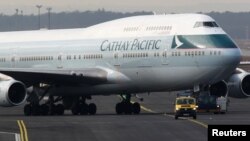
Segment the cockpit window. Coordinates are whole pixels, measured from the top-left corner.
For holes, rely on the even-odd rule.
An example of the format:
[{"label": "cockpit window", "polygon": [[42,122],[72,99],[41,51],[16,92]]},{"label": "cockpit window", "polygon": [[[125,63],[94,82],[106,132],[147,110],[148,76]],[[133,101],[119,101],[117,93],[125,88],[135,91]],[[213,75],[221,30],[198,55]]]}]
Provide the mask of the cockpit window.
[{"label": "cockpit window", "polygon": [[196,22],[194,26],[194,28],[203,27],[219,27],[217,23],[213,21],[207,21],[203,22]]}]

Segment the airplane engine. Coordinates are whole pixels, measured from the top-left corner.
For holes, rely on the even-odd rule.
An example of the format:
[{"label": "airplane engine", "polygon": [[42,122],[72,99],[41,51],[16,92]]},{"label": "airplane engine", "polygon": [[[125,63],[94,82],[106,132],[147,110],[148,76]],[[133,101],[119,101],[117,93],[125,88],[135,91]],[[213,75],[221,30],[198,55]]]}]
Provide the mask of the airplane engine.
[{"label": "airplane engine", "polygon": [[10,107],[11,106],[16,106],[21,104],[25,101],[27,96],[26,95],[26,89],[25,85],[21,82],[17,81],[13,79],[5,81],[0,81],[0,106]]},{"label": "airplane engine", "polygon": [[240,72],[242,73],[237,73],[232,75],[229,79],[228,83],[229,89],[229,95],[230,97],[239,98],[245,98],[250,97],[250,73],[244,72]]},{"label": "airplane engine", "polygon": [[226,96],[228,92],[228,87],[226,82],[224,81],[220,81],[210,86],[209,90],[211,95],[220,96]]}]

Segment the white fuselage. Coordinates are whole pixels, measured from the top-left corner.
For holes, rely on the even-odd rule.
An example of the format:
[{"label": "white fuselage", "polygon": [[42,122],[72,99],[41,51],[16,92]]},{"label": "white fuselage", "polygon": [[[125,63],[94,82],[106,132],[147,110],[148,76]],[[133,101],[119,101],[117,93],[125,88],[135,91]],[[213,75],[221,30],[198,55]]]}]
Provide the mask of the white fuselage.
[{"label": "white fuselage", "polygon": [[[72,90],[72,86],[67,86],[57,89],[55,93],[77,93],[80,91],[87,94],[104,94],[127,93],[180,90],[193,88],[194,85],[209,85],[224,79],[231,75],[239,63],[241,55],[240,51],[222,29],[218,27],[195,26],[197,22],[215,22],[209,16],[197,14],[174,14],[172,15],[158,15],[142,16],[119,19],[82,29],[52,30],[31,31],[17,32],[6,32],[0,33],[0,67],[13,69],[24,68],[36,70],[44,69],[51,70],[78,70],[86,68],[99,68],[108,71],[108,83],[97,85],[83,85]],[[113,75],[118,72],[120,75]]]}]

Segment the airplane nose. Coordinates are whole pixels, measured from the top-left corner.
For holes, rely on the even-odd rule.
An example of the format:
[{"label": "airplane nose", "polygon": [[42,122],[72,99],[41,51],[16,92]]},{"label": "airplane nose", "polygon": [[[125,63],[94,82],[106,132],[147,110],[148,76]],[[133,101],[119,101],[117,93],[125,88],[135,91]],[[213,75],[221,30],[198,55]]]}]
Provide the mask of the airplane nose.
[{"label": "airplane nose", "polygon": [[242,54],[240,49],[238,48],[234,48],[236,49],[226,49],[223,56],[222,65],[223,66],[228,69],[226,70],[229,71],[231,71],[229,70],[233,71],[237,68],[241,60],[241,54]]},{"label": "airplane nose", "polygon": [[240,49],[236,48],[232,49],[226,49],[223,51],[223,55],[220,56],[216,62],[217,62],[217,67],[215,67],[219,69],[215,71],[217,71],[213,78],[213,81],[210,82],[217,82],[221,80],[225,79],[232,75],[233,72],[235,71],[239,64],[241,59],[241,53]]},{"label": "airplane nose", "polygon": [[225,54],[222,56],[224,56],[221,63],[222,65],[222,74],[224,74],[224,76],[230,76],[235,70],[238,66],[240,62],[241,58],[241,52],[239,48],[234,48],[236,49],[226,49]]},{"label": "airplane nose", "polygon": [[239,64],[241,60],[242,56],[241,50],[239,48],[235,49],[234,51],[232,51],[231,55],[231,59],[230,60],[232,61],[232,65],[235,65],[237,67]]}]

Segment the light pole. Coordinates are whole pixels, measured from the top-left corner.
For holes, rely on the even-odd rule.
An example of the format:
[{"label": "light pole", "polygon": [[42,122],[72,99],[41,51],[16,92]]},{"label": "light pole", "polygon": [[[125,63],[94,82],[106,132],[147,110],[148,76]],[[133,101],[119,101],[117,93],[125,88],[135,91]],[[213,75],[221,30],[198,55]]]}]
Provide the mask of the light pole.
[{"label": "light pole", "polygon": [[51,19],[51,14],[50,16],[52,8],[50,7],[47,8],[48,14],[48,29],[50,29]]},{"label": "light pole", "polygon": [[38,9],[38,27],[40,31],[40,10],[42,7],[42,5],[36,5],[36,6]]},{"label": "light pole", "polygon": [[18,15],[19,9],[15,9],[16,11],[16,15]]},{"label": "light pole", "polygon": [[250,39],[249,38],[249,28],[250,27],[246,26],[246,40]]}]

